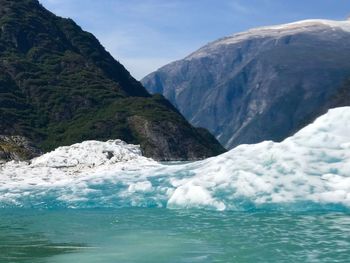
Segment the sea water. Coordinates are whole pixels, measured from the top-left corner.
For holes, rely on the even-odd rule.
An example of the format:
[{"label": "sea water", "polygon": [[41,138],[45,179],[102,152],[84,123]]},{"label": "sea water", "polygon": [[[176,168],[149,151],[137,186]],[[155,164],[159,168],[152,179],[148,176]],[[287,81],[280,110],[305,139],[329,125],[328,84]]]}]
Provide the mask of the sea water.
[{"label": "sea water", "polygon": [[89,141],[58,149],[28,162],[10,162],[0,166],[0,262],[152,262],[350,262],[350,106],[332,110],[293,136],[280,143],[266,141],[255,145],[242,145],[222,155],[204,160],[190,163],[159,163],[142,156],[139,146],[127,144],[118,140],[105,142]]},{"label": "sea water", "polygon": [[301,213],[279,212],[222,212],[206,210],[174,210],[154,208],[124,208],[120,209],[66,210],[28,210],[8,209],[0,211],[0,262],[28,262],[32,263],[45,262],[61,263],[65,262],[107,263],[118,262],[122,263],[135,262],[172,262],[176,263],[187,262],[340,262],[349,262],[350,254],[350,216],[346,213],[305,212]]}]

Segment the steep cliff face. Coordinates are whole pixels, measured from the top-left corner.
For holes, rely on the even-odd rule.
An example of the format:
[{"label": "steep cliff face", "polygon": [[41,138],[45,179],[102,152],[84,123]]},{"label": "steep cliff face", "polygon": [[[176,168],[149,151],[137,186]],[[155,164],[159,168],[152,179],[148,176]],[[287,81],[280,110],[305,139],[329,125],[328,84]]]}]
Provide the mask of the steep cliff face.
[{"label": "steep cliff face", "polygon": [[169,64],[144,78],[141,83],[152,93],[161,93],[172,102],[193,125],[208,128],[228,149],[244,143],[254,143],[266,140],[280,141],[294,133],[312,120],[324,113],[330,107],[349,105],[350,101],[340,98],[347,94],[344,83],[350,75],[350,21],[307,20],[289,24],[255,29],[218,40],[207,45],[182,60]]},{"label": "steep cliff face", "polygon": [[[109,54],[92,34],[84,31],[70,19],[64,19],[56,16],[45,9],[35,0],[0,0],[0,134],[8,136],[24,136],[42,150],[47,151],[63,145],[68,145],[90,139],[98,140],[121,139],[129,143],[140,144],[143,149],[156,137],[151,133],[144,135],[138,127],[129,123],[128,119],[134,116],[140,116],[156,127],[164,119],[177,129],[178,134],[170,134],[175,137],[182,136],[187,140],[178,139],[178,143],[171,148],[159,148],[157,143],[151,145],[159,152],[154,156],[152,151],[144,151],[147,156],[159,159],[187,159],[186,155],[179,157],[178,152],[190,150],[186,140],[197,146],[198,152],[194,154],[194,158],[213,156],[224,151],[220,144],[201,136],[163,96],[151,96],[140,83],[133,78],[126,69]],[[160,140],[168,138],[170,131],[159,126],[157,135]]]}]

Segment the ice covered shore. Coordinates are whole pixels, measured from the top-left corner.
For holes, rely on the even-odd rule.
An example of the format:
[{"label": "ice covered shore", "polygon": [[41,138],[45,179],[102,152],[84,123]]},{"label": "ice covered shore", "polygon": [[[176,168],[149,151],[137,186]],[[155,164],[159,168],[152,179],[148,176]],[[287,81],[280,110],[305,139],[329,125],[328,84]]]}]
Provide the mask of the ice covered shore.
[{"label": "ice covered shore", "polygon": [[130,206],[182,208],[208,208],[220,210],[280,209],[299,210],[326,209],[339,210],[350,210],[350,106],[332,110],[293,136],[280,143],[265,142],[254,145],[242,145],[220,156],[188,164],[161,164],[142,156],[138,146],[126,144],[119,140],[106,142],[88,141],[67,147],[61,147],[28,163],[20,163],[10,162],[0,167],[0,207],[102,207],[126,207]]}]

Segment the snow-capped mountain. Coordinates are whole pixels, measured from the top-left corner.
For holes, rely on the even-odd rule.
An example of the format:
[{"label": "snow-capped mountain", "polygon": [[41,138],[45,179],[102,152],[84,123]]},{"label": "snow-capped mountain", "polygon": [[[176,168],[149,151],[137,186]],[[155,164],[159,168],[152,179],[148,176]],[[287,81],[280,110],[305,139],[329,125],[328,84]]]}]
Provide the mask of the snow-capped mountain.
[{"label": "snow-capped mountain", "polygon": [[266,140],[280,141],[294,133],[332,107],[350,105],[350,84],[346,81],[350,75],[350,21],[314,20],[305,20],[293,23],[253,29],[214,41],[183,59],[167,65],[145,77],[142,82],[151,93],[161,93],[170,100],[193,125],[208,128],[228,149],[243,143],[254,143]]}]

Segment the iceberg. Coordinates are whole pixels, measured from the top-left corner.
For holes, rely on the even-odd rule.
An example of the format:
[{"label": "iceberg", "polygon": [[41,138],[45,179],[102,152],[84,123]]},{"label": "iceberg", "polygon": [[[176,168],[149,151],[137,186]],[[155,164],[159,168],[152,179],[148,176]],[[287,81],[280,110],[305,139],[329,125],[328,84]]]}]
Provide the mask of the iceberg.
[{"label": "iceberg", "polygon": [[253,145],[242,145],[224,154],[197,162],[172,164],[162,163],[143,157],[139,147],[135,145],[130,145],[118,140],[104,142],[88,141],[70,146],[58,148],[54,151],[34,159],[30,163],[18,162],[10,162],[0,166],[0,207],[31,207],[48,208],[67,207],[71,208],[120,207],[133,207],[202,208],[221,210],[291,210],[295,211],[316,210],[350,210],[350,106],[331,110],[291,137],[280,143],[268,141]]}]

